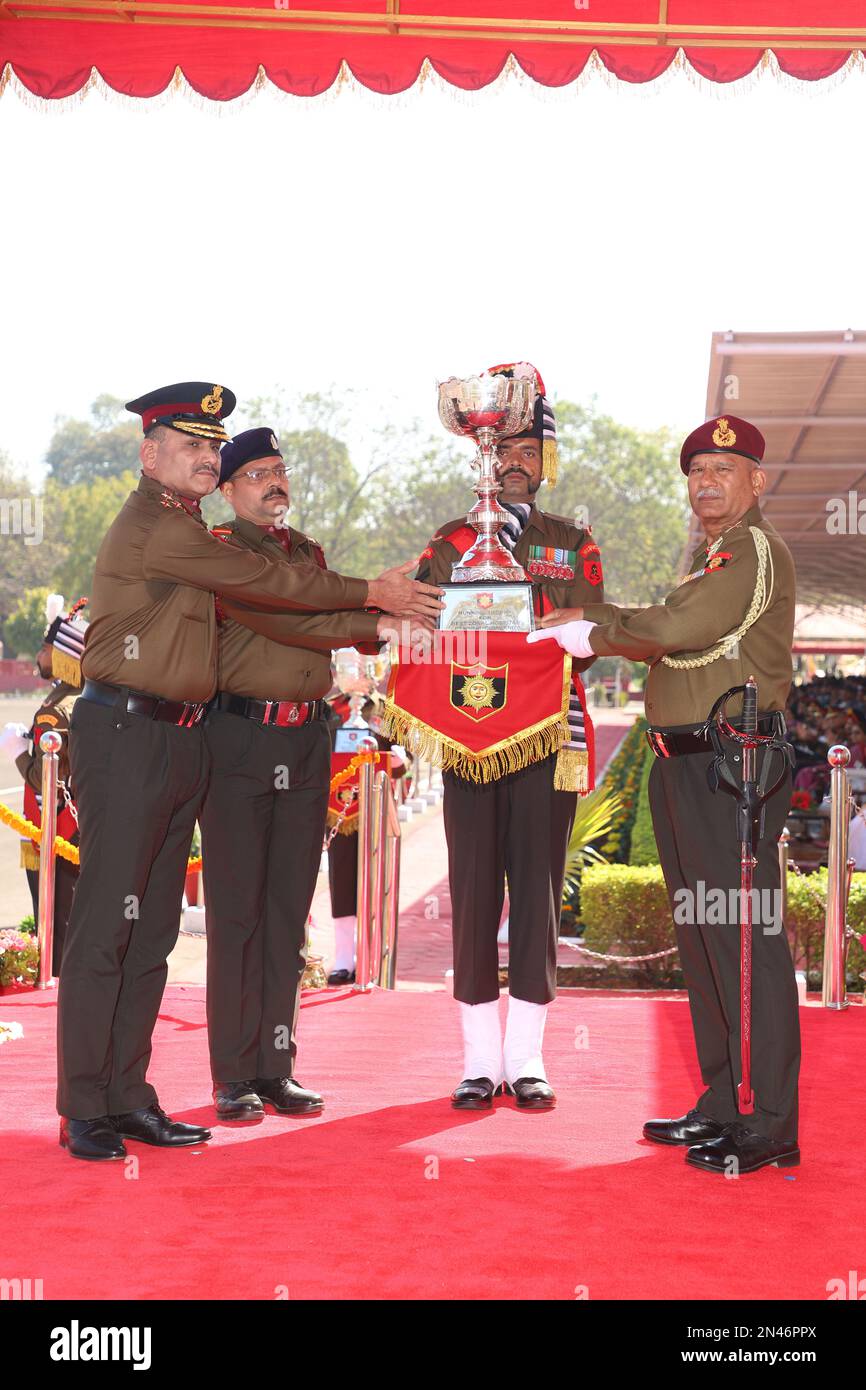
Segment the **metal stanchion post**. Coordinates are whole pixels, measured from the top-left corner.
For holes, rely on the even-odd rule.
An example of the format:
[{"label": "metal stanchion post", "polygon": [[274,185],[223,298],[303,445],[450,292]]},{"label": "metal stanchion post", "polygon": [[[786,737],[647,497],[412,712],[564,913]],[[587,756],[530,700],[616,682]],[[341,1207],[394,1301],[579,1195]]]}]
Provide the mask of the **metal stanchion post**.
[{"label": "metal stanchion post", "polygon": [[399,904],[401,829],[390,785],[386,782],[383,791],[382,833],[380,855],[382,867],[382,890],[378,900],[381,926],[382,953],[378,979],[381,988],[396,989],[397,949]]},{"label": "metal stanchion post", "polygon": [[846,924],[848,871],[849,789],[846,769],[850,759],[849,751],[844,745],[834,745],[828,752],[828,762],[831,767],[831,799],[830,832],[828,855],[828,880],[825,927],[822,993],[822,1005],[827,1008],[841,1010],[847,1008],[845,969],[847,951]]},{"label": "metal stanchion post", "polygon": [[54,849],[56,834],[59,750],[62,746],[62,736],[55,731],[46,731],[39,740],[42,757],[42,797],[41,814],[42,830],[40,848],[38,900],[38,931],[39,971],[36,988],[42,990],[53,987],[54,982],[52,974],[55,893],[55,858]]},{"label": "metal stanchion post", "polygon": [[787,827],[783,827],[778,844],[778,849],[780,873],[780,887],[781,919],[784,924],[787,918],[788,897],[787,893],[788,861],[790,834]]},{"label": "metal stanchion post", "polygon": [[374,788],[374,837],[373,854],[376,868],[371,876],[373,884],[371,921],[372,929],[372,940],[370,966],[370,982],[378,982],[384,953],[383,903],[385,888],[385,872],[388,823],[388,802],[390,795],[390,778],[388,772],[380,771],[375,775]]},{"label": "metal stanchion post", "polygon": [[[355,991],[369,991],[371,983],[370,961],[372,917],[372,876],[374,832],[374,763],[370,760],[359,767],[359,826],[357,898],[356,974]],[[359,751],[374,752],[378,749],[373,739],[360,740]]]}]

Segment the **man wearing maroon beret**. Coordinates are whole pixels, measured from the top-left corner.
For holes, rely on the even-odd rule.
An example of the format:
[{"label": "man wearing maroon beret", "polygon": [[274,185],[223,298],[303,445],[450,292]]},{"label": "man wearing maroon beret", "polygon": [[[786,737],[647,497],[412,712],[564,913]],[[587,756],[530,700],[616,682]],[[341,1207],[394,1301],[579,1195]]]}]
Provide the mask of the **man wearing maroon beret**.
[{"label": "man wearing maroon beret", "polygon": [[[642,609],[600,604],[550,613],[530,641],[551,636],[575,656],[619,655],[649,664],[645,698],[649,742],[656,756],[649,781],[649,797],[660,860],[669,893],[705,1092],[686,1116],[647,1122],[643,1135],[655,1143],[686,1146],[690,1165],[732,1176],[772,1164],[788,1166],[799,1163],[797,1091],[800,1055],[798,999],[790,950],[778,910],[780,880],[777,844],[790,805],[790,770],[766,803],[753,880],[760,904],[773,903],[771,913],[759,912],[752,940],[752,1077],[755,1113],[742,1117],[738,1111],[737,1088],[740,1081],[740,955],[739,910],[740,860],[734,797],[711,791],[707,776],[714,754],[704,724],[717,698],[754,675],[758,685],[759,733],[777,732],[790,687],[795,595],[794,567],[788,548],[760,511],[759,499],[766,485],[763,436],[753,424],[732,415],[707,420],[686,439],[680,455],[691,505],[706,533],[687,574],[663,603]],[[780,773],[781,754],[757,753],[758,777],[771,786]],[[742,704],[739,696],[727,708],[735,723]],[[710,901],[727,904],[723,913],[706,909]]]}]

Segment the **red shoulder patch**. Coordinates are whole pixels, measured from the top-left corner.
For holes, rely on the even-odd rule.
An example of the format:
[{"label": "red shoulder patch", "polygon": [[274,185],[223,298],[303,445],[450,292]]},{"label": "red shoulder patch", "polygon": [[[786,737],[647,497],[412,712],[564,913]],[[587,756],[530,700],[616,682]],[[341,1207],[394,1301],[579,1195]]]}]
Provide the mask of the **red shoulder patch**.
[{"label": "red shoulder patch", "polygon": [[600,585],[603,581],[603,573],[599,547],[595,542],[589,541],[582,546],[579,553],[583,563],[583,576],[586,581],[595,586]]},{"label": "red shoulder patch", "polygon": [[462,555],[474,543],[478,536],[478,532],[471,526],[463,524],[440,538],[451,544]]}]

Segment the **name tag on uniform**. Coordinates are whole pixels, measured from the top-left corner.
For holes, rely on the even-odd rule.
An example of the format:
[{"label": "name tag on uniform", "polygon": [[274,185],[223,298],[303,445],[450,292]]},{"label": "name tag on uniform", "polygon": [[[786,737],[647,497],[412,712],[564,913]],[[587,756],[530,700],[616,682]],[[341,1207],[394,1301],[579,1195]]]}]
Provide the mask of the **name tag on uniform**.
[{"label": "name tag on uniform", "polygon": [[527,573],[543,578],[573,581],[575,577],[576,551],[558,548],[532,545],[529,548],[529,557],[526,567]]}]

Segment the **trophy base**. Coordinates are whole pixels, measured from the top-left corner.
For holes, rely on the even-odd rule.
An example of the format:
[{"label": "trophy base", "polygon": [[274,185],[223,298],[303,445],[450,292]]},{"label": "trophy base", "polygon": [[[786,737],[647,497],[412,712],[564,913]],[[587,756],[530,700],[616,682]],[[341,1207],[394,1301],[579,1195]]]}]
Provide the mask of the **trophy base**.
[{"label": "trophy base", "polygon": [[516,584],[526,581],[525,571],[519,566],[501,566],[494,563],[487,563],[468,567],[460,563],[452,567],[452,582],[456,584],[469,584],[490,582]]},{"label": "trophy base", "polygon": [[[439,615],[439,629],[446,631],[469,631],[532,632],[535,626],[532,598],[533,585],[529,581],[513,582],[476,582],[478,572],[474,572],[471,583],[461,582],[442,585],[444,606]],[[457,576],[460,566],[453,573]]]}]

